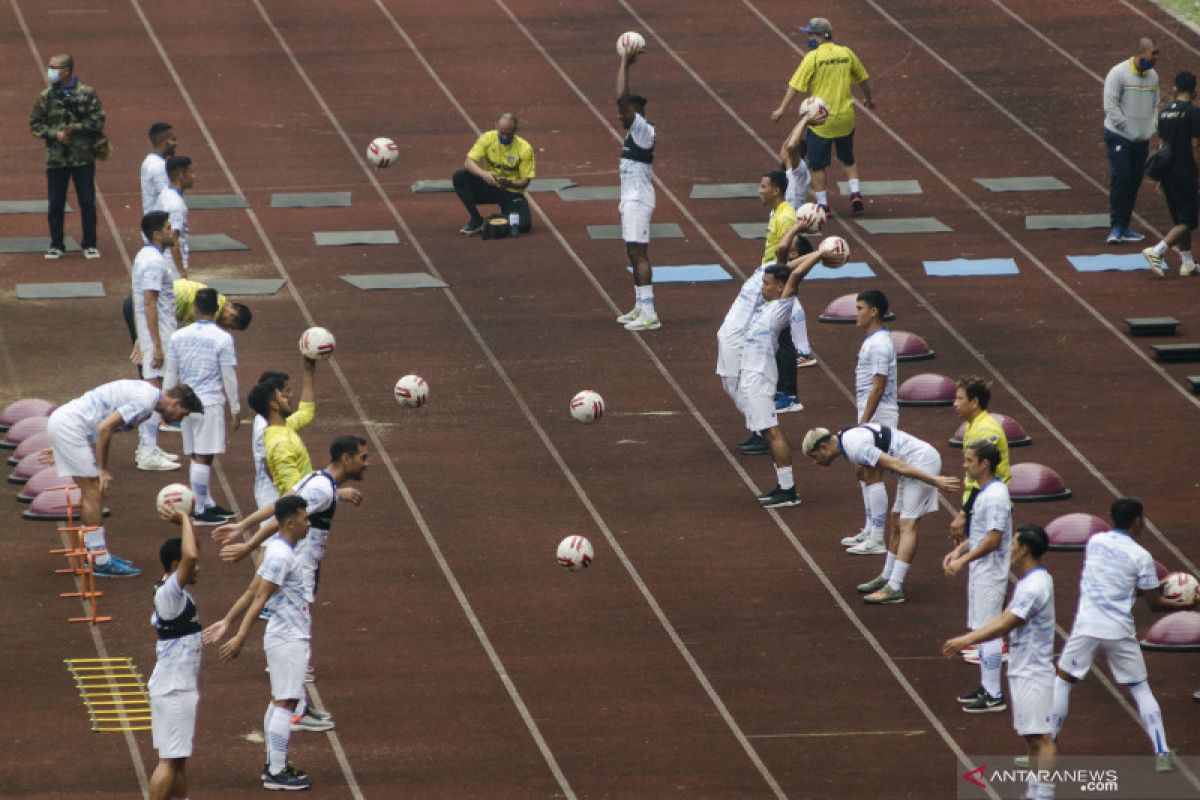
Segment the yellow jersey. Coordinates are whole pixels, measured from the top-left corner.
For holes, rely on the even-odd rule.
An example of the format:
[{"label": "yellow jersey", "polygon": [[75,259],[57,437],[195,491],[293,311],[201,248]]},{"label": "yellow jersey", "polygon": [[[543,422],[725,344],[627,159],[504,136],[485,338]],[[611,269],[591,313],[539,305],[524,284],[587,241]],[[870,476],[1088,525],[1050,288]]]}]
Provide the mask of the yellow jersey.
[{"label": "yellow jersey", "polygon": [[786,201],[782,201],[774,210],[767,226],[766,243],[762,261],[764,265],[774,263],[776,259],[776,252],[783,237],[796,223],[796,210]]},{"label": "yellow jersey", "polygon": [[302,401],[295,412],[287,418],[284,425],[271,425],[266,428],[263,435],[263,443],[266,467],[273,484],[282,496],[302,478],[314,470],[308,451],[297,432],[309,424],[315,416],[316,403]]},{"label": "yellow jersey", "polygon": [[[1009,458],[1009,450],[1006,435],[1001,424],[986,411],[982,411],[968,426],[962,438],[964,447],[976,442],[984,440],[991,442],[997,446],[1000,454],[1000,462],[996,471],[996,477],[1008,484],[1011,478],[1011,470]],[[963,499],[965,503],[971,491],[979,488],[979,484],[969,477],[965,477],[963,484]]]},{"label": "yellow jersey", "polygon": [[869,79],[869,75],[857,57],[850,49],[826,40],[815,49],[806,54],[789,82],[789,86],[796,91],[819,97],[825,101],[829,110],[828,119],[823,125],[808,128],[815,135],[831,139],[849,135],[855,129],[855,116],[851,86]]},{"label": "yellow jersey", "polygon": [[[208,288],[205,284],[187,279],[181,278],[173,282],[176,308],[176,317],[180,325],[188,325],[195,322],[193,306],[196,293],[201,289]],[[218,317],[226,304],[226,297],[218,292],[217,298],[218,306]]]},{"label": "yellow jersey", "polygon": [[[511,143],[507,145],[500,143],[498,131],[492,130],[481,135],[467,154],[467,158],[482,164],[485,169],[494,175],[511,179],[532,180],[535,176],[535,157],[533,149],[529,143],[521,137],[514,135]],[[526,188],[506,187],[507,191],[523,194]]]}]

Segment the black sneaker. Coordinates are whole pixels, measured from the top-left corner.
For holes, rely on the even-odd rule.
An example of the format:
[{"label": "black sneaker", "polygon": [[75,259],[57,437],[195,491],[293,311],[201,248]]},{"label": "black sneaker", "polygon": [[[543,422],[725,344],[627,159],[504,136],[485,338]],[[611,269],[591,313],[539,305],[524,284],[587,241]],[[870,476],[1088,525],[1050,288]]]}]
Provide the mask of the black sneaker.
[{"label": "black sneaker", "polygon": [[755,445],[759,442],[765,441],[759,432],[753,432],[748,438],[736,444],[736,447],[741,448]]},{"label": "black sneaker", "polygon": [[800,501],[797,496],[795,487],[786,490],[776,486],[771,492],[759,498],[760,505],[764,508],[770,508],[800,505]]},{"label": "black sneaker", "polygon": [[221,525],[227,522],[227,518],[218,514],[214,514],[212,509],[207,509],[202,513],[193,515],[193,524],[199,526],[216,526]]},{"label": "black sneaker", "polygon": [[237,514],[230,510],[224,508],[218,505],[208,506],[206,511],[215,515],[229,519],[236,518]]},{"label": "black sneaker", "polygon": [[[291,762],[287,762],[284,771],[290,770],[295,774],[305,778],[309,775],[304,771],[294,766]],[[261,778],[264,782],[270,777],[269,762],[264,762]]]},{"label": "black sneaker", "polygon": [[484,227],[484,222],[482,219],[477,221],[471,220],[466,223],[459,231],[460,234],[468,236],[472,236],[481,233]]},{"label": "black sneaker", "polygon": [[851,205],[852,213],[856,215],[864,213],[865,207],[861,193],[857,192],[851,193]]},{"label": "black sneaker", "polygon": [[985,691],[981,685],[975,689],[958,696],[957,701],[960,705],[970,705],[986,695]]},{"label": "black sneaker", "polygon": [[964,705],[962,709],[964,712],[976,714],[981,713],[1002,712],[1008,709],[1006,698],[1002,695],[994,697],[985,693],[981,697],[969,704]]},{"label": "black sneaker", "polygon": [[748,444],[744,442],[737,447],[742,454],[751,455],[764,455],[770,453],[770,447],[766,439],[756,433],[756,438]]},{"label": "black sneaker", "polygon": [[265,789],[274,790],[296,791],[309,789],[311,785],[308,775],[289,764],[277,774],[264,773],[262,784]]}]

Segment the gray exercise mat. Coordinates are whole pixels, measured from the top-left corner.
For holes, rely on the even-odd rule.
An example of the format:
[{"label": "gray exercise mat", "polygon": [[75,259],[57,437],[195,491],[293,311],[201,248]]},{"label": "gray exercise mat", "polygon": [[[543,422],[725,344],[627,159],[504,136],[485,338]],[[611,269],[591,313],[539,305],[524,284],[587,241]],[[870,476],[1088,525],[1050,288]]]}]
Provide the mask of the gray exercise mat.
[{"label": "gray exercise mat", "polygon": [[565,201],[614,201],[620,199],[620,186],[573,186],[558,191],[559,197]]},{"label": "gray exercise mat", "polygon": [[399,244],[398,234],[393,230],[367,230],[365,231],[322,231],[314,232],[315,243],[319,246],[372,245],[382,245]]},{"label": "gray exercise mat", "polygon": [[[12,254],[21,253],[44,253],[49,247],[49,237],[0,237],[0,253]],[[77,241],[68,236],[64,240],[66,252],[78,252],[80,248]]]},{"label": "gray exercise mat", "polygon": [[225,295],[234,296],[268,296],[276,294],[284,285],[285,280],[280,278],[262,279],[232,278],[205,278],[204,282],[210,287]]},{"label": "gray exercise mat", "polygon": [[1038,215],[1030,215],[1025,218],[1026,230],[1075,229],[1089,229],[1096,228],[1105,229],[1110,227],[1109,215],[1105,213],[1097,214]]},{"label": "gray exercise mat", "polygon": [[339,276],[345,281],[362,290],[415,289],[426,288],[448,288],[447,284],[426,273],[418,272],[416,273],[389,273],[346,275]]},{"label": "gray exercise mat", "polygon": [[[4,200],[0,202],[0,214],[46,213],[48,210],[48,200]],[[65,211],[70,214],[73,210],[69,204],[65,207]]]},{"label": "gray exercise mat", "polygon": [[749,240],[757,240],[766,238],[766,224],[763,222],[748,222],[744,223],[730,223],[731,228],[736,232],[739,238]]},{"label": "gray exercise mat", "polygon": [[452,192],[454,191],[451,180],[418,180],[411,185],[412,192],[417,193]]},{"label": "gray exercise mat", "polygon": [[558,192],[576,186],[575,182],[569,179],[563,178],[534,178],[530,183],[527,191],[540,193],[549,192]]},{"label": "gray exercise mat", "polygon": [[858,225],[871,234],[902,234],[951,232],[953,230],[935,218],[926,218],[856,219]]},{"label": "gray exercise mat", "polygon": [[[621,240],[623,234],[621,225],[588,225],[587,229],[589,236],[594,240]],[[682,239],[684,235],[679,225],[674,223],[650,224],[650,239]]]},{"label": "gray exercise mat", "polygon": [[[876,196],[901,195],[918,195],[924,193],[918,180],[880,180],[878,181],[860,181],[860,192],[867,197]],[[850,193],[849,183],[841,180],[838,184],[840,194],[847,197]]]},{"label": "gray exercise mat", "polygon": [[189,194],[186,199],[188,210],[238,209],[250,207],[248,203],[243,196],[235,194]]},{"label": "gray exercise mat", "polygon": [[18,299],[63,299],[86,298],[101,298],[105,297],[104,285],[99,282],[59,282],[57,283],[29,283],[16,285],[16,291]]},{"label": "gray exercise mat", "polygon": [[1026,176],[1022,177],[992,178],[973,178],[974,181],[990,191],[995,192],[1044,191],[1054,191],[1069,190],[1070,186],[1064,182],[1052,176]]},{"label": "gray exercise mat", "polygon": [[313,192],[311,193],[272,193],[270,206],[274,208],[309,208],[332,207],[351,207],[351,192]]},{"label": "gray exercise mat", "polygon": [[758,198],[759,183],[739,183],[735,184],[694,184],[691,191],[690,199],[721,199],[744,198]]},{"label": "gray exercise mat", "polygon": [[224,234],[190,234],[188,238],[190,252],[212,252],[250,250],[249,246]]}]

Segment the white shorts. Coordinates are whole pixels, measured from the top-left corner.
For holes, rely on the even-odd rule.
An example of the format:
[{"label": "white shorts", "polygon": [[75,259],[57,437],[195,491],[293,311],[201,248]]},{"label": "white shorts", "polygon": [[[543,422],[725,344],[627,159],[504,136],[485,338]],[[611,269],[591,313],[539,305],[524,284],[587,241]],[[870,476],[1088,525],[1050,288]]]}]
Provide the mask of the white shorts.
[{"label": "white shorts", "polygon": [[1118,639],[1102,639],[1072,632],[1059,658],[1058,667],[1078,680],[1085,677],[1094,659],[1097,648],[1104,652],[1112,676],[1119,684],[1130,684],[1139,683],[1147,679],[1147,672],[1142,652],[1134,637]]},{"label": "white shorts", "polygon": [[[886,407],[881,404],[877,406],[875,414],[867,422],[876,423],[893,429],[898,428],[899,408]],[[865,404],[858,404],[856,421],[862,419],[862,415],[865,410]]]},{"label": "white shorts", "polygon": [[735,386],[740,373],[740,369],[743,346],[741,341],[735,338],[724,338],[718,334],[718,353],[716,373],[724,378],[732,378]]},{"label": "white shorts", "polygon": [[723,387],[727,394],[733,402],[736,408],[741,411],[740,397],[738,391],[738,379],[735,377],[719,376]]},{"label": "white shorts", "polygon": [[153,745],[158,752],[160,759],[188,758],[192,754],[196,715],[199,693],[195,690],[170,692],[164,695],[150,697]]},{"label": "white shorts", "polygon": [[778,423],[777,413],[774,399],[775,385],[756,372],[744,372],[739,376],[738,391],[739,408],[745,416],[747,430],[759,432],[775,427]]},{"label": "white shorts", "polygon": [[223,403],[214,405],[204,405],[204,414],[190,414],[181,420],[181,428],[184,453],[188,455],[196,454],[203,455],[219,455],[225,453],[225,416]]},{"label": "white shorts", "polygon": [[624,242],[629,243],[648,244],[650,240],[650,222],[654,207],[637,200],[629,200],[620,202],[619,209],[621,216],[622,237]]},{"label": "white shorts", "polygon": [[976,630],[1003,612],[1007,581],[1003,578],[999,581],[989,577],[983,577],[976,579],[969,579],[968,586],[968,606],[967,625],[969,630]]},{"label": "white shorts", "polygon": [[78,425],[51,414],[47,423],[47,432],[55,460],[56,473],[61,477],[98,477],[99,472],[91,436]]},{"label": "white shorts", "polygon": [[1053,726],[1051,722],[1055,674],[1052,670],[1034,677],[1015,677],[1009,674],[1009,702],[1012,709],[1014,728],[1019,735],[1024,736],[1053,733]]},{"label": "white shorts", "polygon": [[[913,478],[900,476],[897,483],[896,497],[892,512],[898,514],[901,519],[917,519],[927,514],[935,512],[938,507],[938,491],[936,487]],[[941,468],[941,458],[931,447],[927,456],[916,460],[910,465],[932,475],[937,475]]]},{"label": "white shorts", "polygon": [[299,700],[305,697],[305,681],[310,653],[309,640],[292,640],[264,646],[270,680],[273,700]]}]

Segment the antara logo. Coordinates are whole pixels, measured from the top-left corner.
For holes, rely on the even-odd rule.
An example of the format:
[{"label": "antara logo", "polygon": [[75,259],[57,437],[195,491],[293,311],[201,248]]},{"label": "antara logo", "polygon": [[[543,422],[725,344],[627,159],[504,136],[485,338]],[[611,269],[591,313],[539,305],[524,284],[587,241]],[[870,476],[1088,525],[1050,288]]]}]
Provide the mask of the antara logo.
[{"label": "antara logo", "polygon": [[962,776],[965,780],[980,788],[987,788],[983,779],[983,775],[986,769],[986,765],[980,765],[980,766],[966,773]]}]

